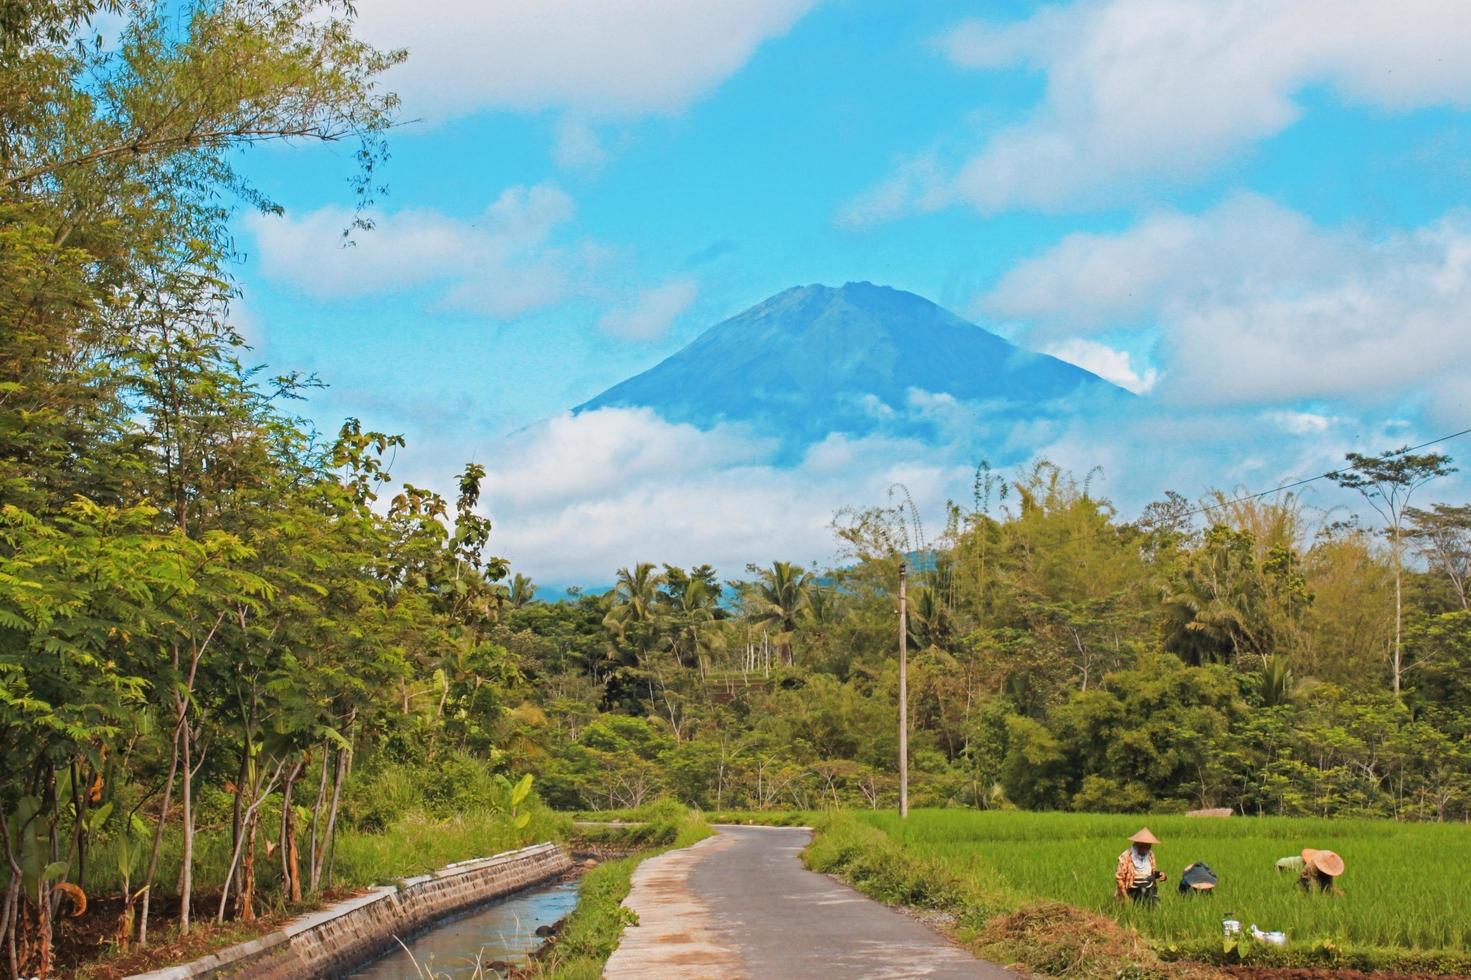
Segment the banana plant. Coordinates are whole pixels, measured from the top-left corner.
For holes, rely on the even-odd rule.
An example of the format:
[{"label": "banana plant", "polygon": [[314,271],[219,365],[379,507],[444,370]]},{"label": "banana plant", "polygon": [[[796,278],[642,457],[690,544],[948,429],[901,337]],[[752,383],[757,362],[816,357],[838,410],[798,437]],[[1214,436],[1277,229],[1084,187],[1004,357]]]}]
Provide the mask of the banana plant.
[{"label": "banana plant", "polygon": [[69,867],[67,861],[48,861],[50,854],[50,840],[45,821],[36,819],[41,809],[41,800],[33,796],[25,796],[20,799],[9,819],[7,828],[12,848],[21,872],[23,893],[28,901],[38,906],[45,901],[50,882],[61,877]]},{"label": "banana plant", "polygon": [[500,809],[511,817],[513,826],[518,830],[526,829],[530,821],[530,813],[519,812],[519,808],[529,797],[533,782],[533,776],[528,773],[513,785],[504,775],[496,775],[496,781],[502,791],[503,797]]},{"label": "banana plant", "polygon": [[11,853],[20,871],[22,891],[28,911],[18,917],[22,948],[29,951],[25,957],[26,961],[36,963],[41,976],[49,972],[52,960],[50,917],[50,899],[53,888],[65,894],[71,901],[71,915],[78,916],[86,910],[86,897],[80,886],[60,880],[68,870],[69,862],[65,860],[50,861],[51,843],[47,821],[40,818],[42,800],[28,794],[19,799],[5,826]]},{"label": "banana plant", "polygon": [[[135,919],[135,903],[150,889],[148,883],[135,890],[131,889],[131,875],[136,855],[140,852],[141,846],[150,836],[150,829],[146,821],[134,811],[124,823],[117,842],[117,866],[122,886],[123,906],[120,912],[114,941],[121,950],[127,948],[132,937]],[[111,802],[105,806],[110,810]]]}]

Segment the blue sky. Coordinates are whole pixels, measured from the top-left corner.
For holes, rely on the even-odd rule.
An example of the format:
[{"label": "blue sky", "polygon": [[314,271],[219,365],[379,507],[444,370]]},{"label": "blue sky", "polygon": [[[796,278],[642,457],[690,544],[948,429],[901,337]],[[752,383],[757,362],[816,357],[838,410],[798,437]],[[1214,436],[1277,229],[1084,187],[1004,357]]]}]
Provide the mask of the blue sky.
[{"label": "blue sky", "polygon": [[550,0],[543,4],[436,0],[432,14],[403,0],[359,0],[361,35],[411,55],[386,83],[403,94],[405,124],[393,134],[377,229],[343,249],[348,148],[279,148],[250,156],[249,174],[287,208],[284,218],[242,217],[243,328],[272,367],[315,370],[332,386],[309,409],[328,428],[350,413],[411,440],[398,475],[442,486],[465,458],[487,463],[498,548],[547,581],[606,581],[617,563],[711,557],[733,572],[746,560],[830,558],[826,516],[841,505],[876,503],[896,477],[936,512],[974,465],[931,446],[854,445],[841,440],[794,471],[777,470],[740,431],[690,432],[650,417],[567,419],[565,410],[675,351],[709,325],[793,284],[867,279],[920,293],[1027,346],[1056,353],[1145,393],[1154,412],[1126,421],[1079,416],[1074,427],[1025,434],[1026,446],[1080,470],[1103,464],[1105,487],[1128,512],[1170,486],[1193,495],[1213,486],[1262,488],[1331,466],[1347,448],[1371,452],[1471,425],[1471,213],[1465,210],[1471,155],[1471,7],[1460,0],[1104,0],[1053,4],[773,0]]}]

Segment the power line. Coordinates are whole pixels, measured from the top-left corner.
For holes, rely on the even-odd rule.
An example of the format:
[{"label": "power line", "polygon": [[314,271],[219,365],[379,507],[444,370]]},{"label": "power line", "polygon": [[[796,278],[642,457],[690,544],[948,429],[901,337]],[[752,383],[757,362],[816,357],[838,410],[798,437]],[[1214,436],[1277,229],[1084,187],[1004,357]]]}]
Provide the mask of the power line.
[{"label": "power line", "polygon": [[[1174,515],[1168,515],[1178,520],[1182,520],[1207,513],[1235,503],[1241,503],[1270,496],[1330,478],[1339,473],[1356,470],[1355,466],[1348,466],[1284,484],[1271,489],[1243,495]],[[1381,458],[1387,459],[1405,455],[1471,434],[1471,426],[1412,446],[1408,446],[1382,454]],[[1131,526],[1143,530],[1166,518],[1151,520],[1142,519],[1115,526],[1110,522],[1086,535],[1078,535],[1073,540],[1088,540],[1110,534]],[[908,506],[913,507],[912,498]],[[889,489],[892,495],[894,486]]]},{"label": "power line", "polygon": [[[1278,486],[1272,489],[1236,497],[1180,514],[1179,518],[1198,516],[1231,504],[1247,502],[1311,484],[1321,480],[1333,478],[1341,472],[1354,470],[1358,467],[1349,466]],[[1413,446],[1408,446],[1383,454],[1386,459],[1405,455],[1467,435],[1471,433],[1471,427],[1463,429]]]}]

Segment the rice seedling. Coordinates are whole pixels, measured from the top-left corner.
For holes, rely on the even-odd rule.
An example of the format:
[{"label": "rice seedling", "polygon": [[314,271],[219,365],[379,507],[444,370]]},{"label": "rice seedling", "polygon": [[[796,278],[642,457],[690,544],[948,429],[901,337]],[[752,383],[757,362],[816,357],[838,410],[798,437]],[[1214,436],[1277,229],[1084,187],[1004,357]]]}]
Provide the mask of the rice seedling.
[{"label": "rice seedling", "polygon": [[[1049,899],[1109,915],[1162,944],[1220,939],[1222,918],[1229,912],[1244,924],[1285,931],[1294,947],[1346,948],[1356,946],[1417,951],[1471,952],[1471,914],[1467,914],[1463,893],[1471,873],[1471,827],[1455,824],[1402,823],[1387,821],[1233,817],[1225,819],[1195,819],[1178,815],[1140,816],[933,810],[914,812],[906,823],[888,812],[857,814],[915,856],[943,862],[959,877],[998,885],[1023,900]],[[1169,875],[1157,907],[1122,905],[1113,900],[1113,871],[1125,838],[1145,823],[1164,841],[1156,850],[1160,870]],[[1306,895],[1298,888],[1295,873],[1276,873],[1276,859],[1298,853],[1305,846],[1338,851],[1348,866],[1338,895]],[[1180,871],[1196,860],[1209,864],[1221,878],[1213,894],[1194,897],[1177,894]]]}]

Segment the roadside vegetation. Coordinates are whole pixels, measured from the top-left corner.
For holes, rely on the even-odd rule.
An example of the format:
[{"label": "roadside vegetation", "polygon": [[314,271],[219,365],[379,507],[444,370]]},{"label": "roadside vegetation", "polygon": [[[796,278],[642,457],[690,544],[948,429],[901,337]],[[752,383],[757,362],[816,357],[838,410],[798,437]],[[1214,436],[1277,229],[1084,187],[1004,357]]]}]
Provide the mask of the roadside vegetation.
[{"label": "roadside vegetation", "polygon": [[[360,209],[344,233],[363,234],[398,101],[376,81],[404,55],[374,50],[353,37],[350,5],[314,0],[118,4],[59,0],[7,6],[0,38],[0,828],[7,870],[0,908],[0,972],[12,976],[56,975],[103,954],[119,959],[161,944],[164,959],[196,947],[200,929],[239,936],[286,909],[305,908],[345,889],[513,846],[550,827],[508,749],[525,697],[518,666],[486,632],[514,595],[505,564],[485,551],[491,523],[479,513],[480,466],[460,471],[452,498],[394,481],[388,468],[404,440],[348,421],[326,434],[295,412],[318,379],[260,366],[236,328],[233,221],[240,210],[280,211],[240,168],[251,147],[269,141],[346,144],[357,168],[344,175]],[[88,18],[107,12],[105,44]]]},{"label": "roadside vegetation", "polygon": [[620,905],[631,889],[631,875],[643,860],[672,849],[690,846],[712,833],[704,816],[667,799],[640,809],[609,814],[607,818],[630,822],[630,827],[578,828],[576,832],[582,839],[605,846],[611,837],[601,832],[615,832],[610,840],[640,848],[634,854],[599,864],[584,876],[579,887],[579,902],[545,956],[534,967],[534,972],[563,980],[596,980],[602,976],[603,966],[615,950],[626,926],[636,923],[631,912]]},{"label": "roadside vegetation", "polygon": [[[832,814],[805,856],[813,869],[838,874],[880,901],[942,912],[954,933],[980,954],[1046,973],[1080,970],[1084,975],[1111,976],[1124,964],[1140,964],[1168,973],[1174,961],[1450,973],[1471,971],[1471,922],[1463,915],[1459,898],[1465,873],[1466,826],[1288,818],[1202,819],[1152,814],[1147,821],[1164,843],[1157,849],[1161,870],[1170,875],[1156,908],[1117,903],[1112,898],[1114,860],[1142,819],[1136,816],[1005,813],[918,810],[902,823],[895,813]],[[1345,856],[1348,868],[1337,896],[1303,895],[1293,873],[1278,875],[1273,862],[1306,846],[1328,847]],[[1244,941],[1227,950],[1220,923],[1228,913],[1244,924],[1287,933],[1288,946],[1280,948]],[[1193,898],[1178,895],[1175,885],[1184,866],[1200,859],[1221,876],[1215,894]]]},{"label": "roadside vegetation", "polygon": [[706,819],[712,824],[736,824],[785,827],[812,827],[820,817],[821,813],[814,811],[747,811],[719,811],[706,814]]}]

